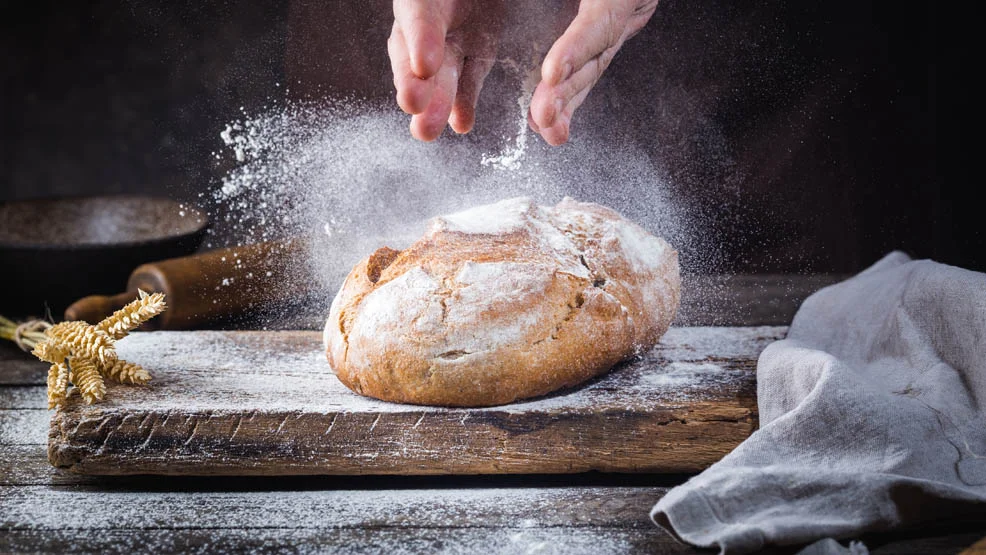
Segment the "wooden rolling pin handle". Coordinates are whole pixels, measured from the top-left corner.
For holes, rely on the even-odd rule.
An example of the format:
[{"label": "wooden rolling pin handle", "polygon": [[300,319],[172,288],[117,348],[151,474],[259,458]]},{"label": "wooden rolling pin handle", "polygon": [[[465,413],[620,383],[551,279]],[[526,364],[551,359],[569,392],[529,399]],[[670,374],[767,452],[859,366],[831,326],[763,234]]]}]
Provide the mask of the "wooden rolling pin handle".
[{"label": "wooden rolling pin handle", "polygon": [[81,299],[65,310],[65,318],[71,320],[83,319],[91,323],[97,322],[137,298],[138,288],[149,293],[160,292],[166,294],[167,311],[141,325],[144,330],[194,329],[223,322],[261,306],[293,300],[311,291],[317,281],[307,270],[308,243],[300,238],[281,242],[269,242],[222,249],[144,264],[134,269],[129,278],[126,292],[112,296],[92,296]]},{"label": "wooden rolling pin handle", "polygon": [[95,324],[114,312],[122,308],[128,303],[136,299],[138,293],[129,291],[110,296],[100,295],[93,295],[82,298],[72,304],[65,310],[64,319],[70,321],[82,320],[91,324]]}]

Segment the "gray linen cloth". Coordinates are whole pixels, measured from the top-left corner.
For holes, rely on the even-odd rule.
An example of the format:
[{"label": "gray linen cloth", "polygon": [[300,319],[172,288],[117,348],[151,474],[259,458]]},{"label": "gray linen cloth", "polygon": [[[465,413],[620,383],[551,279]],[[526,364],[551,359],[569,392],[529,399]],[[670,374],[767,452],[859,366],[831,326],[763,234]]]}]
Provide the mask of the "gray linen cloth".
[{"label": "gray linen cloth", "polygon": [[914,260],[896,250],[860,274],[812,294],[800,307],[785,338],[768,346],[759,358],[757,370],[760,429],[719,462],[671,491],[652,509],[651,518],[675,537],[696,546],[720,548],[720,553],[748,553],[770,545],[800,545],[827,538],[858,538],[862,533],[886,531],[960,519],[986,522],[986,274],[926,260]]}]

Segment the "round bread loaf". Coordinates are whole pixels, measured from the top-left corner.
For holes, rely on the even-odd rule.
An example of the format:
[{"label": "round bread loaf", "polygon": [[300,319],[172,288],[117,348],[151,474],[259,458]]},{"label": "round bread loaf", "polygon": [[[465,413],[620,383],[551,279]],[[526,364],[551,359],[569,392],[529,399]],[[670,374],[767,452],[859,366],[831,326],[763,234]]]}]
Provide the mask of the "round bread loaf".
[{"label": "round bread loaf", "polygon": [[340,380],[355,392],[388,401],[443,406],[491,406],[542,395],[604,373],[620,361],[654,346],[669,327],[679,305],[680,281],[677,250],[611,209],[566,198],[554,207],[542,207],[523,196],[433,219],[423,237],[402,252],[383,247],[358,264],[348,276],[333,302],[323,336],[329,362]]}]

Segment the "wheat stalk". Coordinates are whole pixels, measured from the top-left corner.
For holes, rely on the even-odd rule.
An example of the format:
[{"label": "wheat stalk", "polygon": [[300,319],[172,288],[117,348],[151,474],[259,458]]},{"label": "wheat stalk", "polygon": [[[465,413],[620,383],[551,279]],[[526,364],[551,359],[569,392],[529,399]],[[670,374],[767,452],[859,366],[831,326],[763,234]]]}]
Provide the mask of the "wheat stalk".
[{"label": "wheat stalk", "polygon": [[102,367],[103,375],[112,380],[119,383],[127,383],[143,385],[150,381],[151,375],[140,365],[122,360],[118,360],[112,367]]},{"label": "wheat stalk", "polygon": [[135,329],[144,322],[163,312],[167,308],[163,293],[148,294],[142,290],[138,290],[138,299],[132,302],[97,324],[96,329],[103,332],[115,341],[124,337],[131,331]]},{"label": "wheat stalk", "polygon": [[79,390],[83,398],[88,405],[102,400],[105,395],[105,384],[96,362],[88,357],[69,357],[69,379]]},{"label": "wheat stalk", "polygon": [[69,373],[67,366],[64,362],[52,364],[49,370],[47,384],[48,408],[51,409],[64,402],[67,396],[68,391]]}]

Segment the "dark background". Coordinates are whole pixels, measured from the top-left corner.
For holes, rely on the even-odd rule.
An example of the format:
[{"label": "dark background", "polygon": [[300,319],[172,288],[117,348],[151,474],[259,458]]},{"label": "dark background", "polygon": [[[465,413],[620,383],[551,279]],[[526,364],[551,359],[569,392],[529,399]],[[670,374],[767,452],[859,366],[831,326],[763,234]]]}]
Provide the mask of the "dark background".
[{"label": "dark background", "polygon": [[[664,0],[646,29],[626,44],[572,128],[574,135],[590,127],[631,135],[664,165],[674,190],[706,215],[709,235],[723,251],[718,272],[855,272],[892,249],[977,270],[986,270],[983,235],[975,221],[958,217],[960,184],[946,179],[937,162],[938,13],[931,2],[890,9],[868,2],[752,2]],[[386,101],[393,95],[385,42],[392,20],[389,3],[225,2],[170,2],[144,0],[63,4],[41,1],[21,5],[22,15],[5,18],[0,39],[3,84],[0,93],[0,200],[92,193],[154,192],[189,202],[215,184],[220,172],[211,154],[222,147],[218,132],[244,109],[256,111],[275,97],[357,93]]]}]

